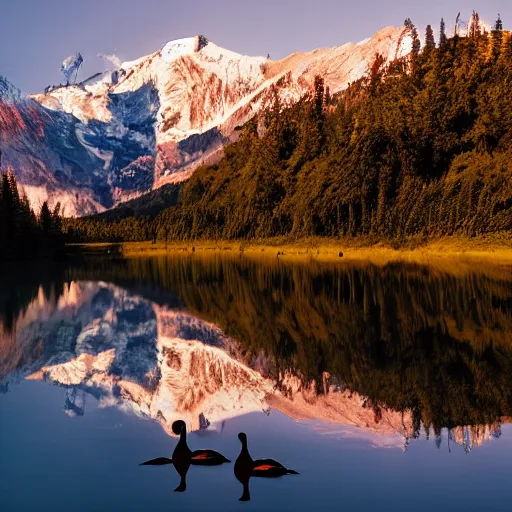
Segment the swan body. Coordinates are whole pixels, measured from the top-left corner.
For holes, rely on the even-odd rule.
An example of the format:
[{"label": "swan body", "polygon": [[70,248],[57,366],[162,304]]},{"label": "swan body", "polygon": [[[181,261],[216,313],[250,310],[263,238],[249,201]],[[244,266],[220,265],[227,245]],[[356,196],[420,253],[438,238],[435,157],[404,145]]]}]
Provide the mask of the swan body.
[{"label": "swan body", "polygon": [[234,472],[236,477],[243,486],[243,494],[239,501],[246,501],[250,500],[249,481],[251,477],[261,477],[272,478],[282,476],[288,474],[300,474],[297,472],[287,468],[273,459],[261,459],[253,460],[248,450],[247,443],[247,437],[245,433],[240,433],[238,437],[242,444],[242,448],[234,466]]},{"label": "swan body", "polygon": [[172,424],[172,429],[175,434],[181,436],[175,448],[171,458],[164,457],[160,457],[143,462],[138,465],[160,465],[173,464],[181,479],[180,485],[174,491],[183,493],[186,489],[186,475],[190,465],[207,466],[213,466],[231,462],[231,461],[218,452],[213,450],[199,450],[191,451],[188,446],[186,436],[186,426],[185,422],[181,420],[177,420]]}]

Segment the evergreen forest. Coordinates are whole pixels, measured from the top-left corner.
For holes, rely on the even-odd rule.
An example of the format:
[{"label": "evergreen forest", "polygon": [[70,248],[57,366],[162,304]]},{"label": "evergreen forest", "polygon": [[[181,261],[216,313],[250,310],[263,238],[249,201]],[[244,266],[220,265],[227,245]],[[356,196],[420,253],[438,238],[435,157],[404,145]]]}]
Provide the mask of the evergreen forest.
[{"label": "evergreen forest", "polygon": [[0,259],[21,260],[39,257],[55,257],[63,247],[65,239],[62,233],[62,219],[60,215],[60,207],[58,203],[52,211],[45,200],[37,216],[26,197],[21,192],[13,172],[0,173]]},{"label": "evergreen forest", "polygon": [[224,157],[216,164],[200,168],[181,187],[170,206],[153,215],[96,216],[68,221],[65,226],[73,240],[78,242],[206,239],[243,240],[285,237],[292,240],[307,237],[350,237],[363,236],[400,240],[413,236],[435,237],[455,234],[470,237],[489,233],[508,232],[512,229],[512,105],[510,99],[512,79],[512,33],[503,30],[499,18],[492,33],[483,32],[475,22],[467,37],[446,37],[442,22],[439,43],[436,47],[432,28],[428,26],[423,51],[419,50],[419,36],[410,19],[405,22],[417,42],[409,56],[385,65],[381,56],[376,54],[367,76],[333,97],[321,76],[316,78],[313,92],[292,106],[282,105],[276,88],[273,103],[258,118],[241,127],[238,140],[225,148]]}]

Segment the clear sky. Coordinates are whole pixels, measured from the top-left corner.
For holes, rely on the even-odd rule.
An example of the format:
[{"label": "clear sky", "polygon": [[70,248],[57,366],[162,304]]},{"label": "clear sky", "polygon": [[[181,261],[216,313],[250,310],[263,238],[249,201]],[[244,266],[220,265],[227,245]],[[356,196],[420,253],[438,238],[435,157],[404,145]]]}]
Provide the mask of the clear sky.
[{"label": "clear sky", "polygon": [[449,28],[460,10],[462,20],[468,20],[474,8],[485,21],[494,22],[497,12],[501,14],[505,28],[512,28],[512,0],[428,0],[143,0],[3,0],[0,15],[0,73],[27,93],[40,92],[46,85],[56,84],[63,80],[60,70],[61,62],[69,55],[80,51],[84,58],[84,67],[80,75],[82,79],[105,68],[105,63],[97,57],[98,53],[116,53],[122,61],[131,60],[156,51],[169,40],[202,34],[218,45],[245,54],[270,56],[277,59],[295,51],[307,51],[318,47],[339,45],[351,41],[358,41],[370,36],[385,25],[400,25],[407,16],[421,29],[430,23],[437,33],[440,17],[444,17]]}]

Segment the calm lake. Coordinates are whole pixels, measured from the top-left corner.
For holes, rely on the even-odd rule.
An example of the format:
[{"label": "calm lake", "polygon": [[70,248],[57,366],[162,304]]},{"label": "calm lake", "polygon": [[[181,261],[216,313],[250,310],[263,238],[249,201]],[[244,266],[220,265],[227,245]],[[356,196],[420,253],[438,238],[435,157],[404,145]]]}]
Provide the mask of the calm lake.
[{"label": "calm lake", "polygon": [[[512,269],[450,264],[435,268],[417,264],[395,263],[382,266],[345,261],[338,264],[305,263],[197,255],[165,258],[91,258],[54,266],[26,266],[0,275],[0,507],[1,511],[294,510],[401,511],[508,510],[511,502],[512,448]],[[213,448],[233,461],[216,467],[190,467],[186,493],[173,492],[180,480],[173,466],[139,466],[140,462],[159,456],[171,457],[178,440],[170,428],[178,418],[186,421],[190,449]],[[251,478],[251,501],[241,503],[242,486],[232,472],[240,449],[239,432],[245,432],[253,459],[272,457],[300,474],[273,479]]]}]

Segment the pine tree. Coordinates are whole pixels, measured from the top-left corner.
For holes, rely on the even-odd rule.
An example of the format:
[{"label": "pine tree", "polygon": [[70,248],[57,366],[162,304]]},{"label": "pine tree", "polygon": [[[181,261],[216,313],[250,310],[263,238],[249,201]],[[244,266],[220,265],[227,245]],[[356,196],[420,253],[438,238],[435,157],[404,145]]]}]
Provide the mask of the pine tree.
[{"label": "pine tree", "polygon": [[2,176],[2,184],[1,191],[2,205],[5,211],[7,212],[11,210],[13,201],[12,194],[12,190],[9,173],[4,173]]},{"label": "pine tree", "polygon": [[17,188],[14,177],[10,169],[9,171],[2,176],[2,191],[3,215],[5,224],[4,228],[7,239],[7,244],[12,245],[16,236],[16,230],[14,222],[16,207],[17,209],[17,203],[19,199]]},{"label": "pine tree", "polygon": [[458,37],[459,35],[460,23],[460,19],[461,13],[459,12],[456,18],[454,26],[454,37]]},{"label": "pine tree", "polygon": [[445,29],[445,23],[443,18],[441,18],[440,27],[439,40],[439,44],[440,46],[446,43],[447,39]]},{"label": "pine tree", "polygon": [[53,222],[52,218],[52,214],[50,211],[47,201],[45,201],[42,206],[39,218],[39,224],[42,231],[43,235],[47,236],[51,234]]},{"label": "pine tree", "polygon": [[2,174],[0,177],[1,178],[0,191],[0,256],[5,256],[10,238],[10,221],[12,213],[11,208],[11,190],[7,174]]},{"label": "pine tree", "polygon": [[319,119],[321,118],[323,113],[324,99],[324,91],[325,91],[323,78],[319,76],[315,76],[314,88],[315,102],[315,108],[316,114]]},{"label": "pine tree", "polygon": [[16,180],[14,174],[12,170],[10,170],[7,175],[8,177],[9,187],[10,187],[13,207],[13,211],[19,208],[20,204],[20,197],[18,188]]},{"label": "pine tree", "polygon": [[412,33],[413,39],[413,44],[412,49],[413,55],[417,56],[419,54],[421,47],[421,43],[416,29],[415,27]]},{"label": "pine tree", "polygon": [[494,30],[498,31],[502,31],[503,29],[503,24],[499,13],[498,16],[498,17],[495,23],[495,25]]},{"label": "pine tree", "polygon": [[430,24],[426,26],[425,42],[426,48],[431,48],[435,47],[435,40],[433,31],[431,26]]},{"label": "pine tree", "polygon": [[331,97],[330,90],[329,86],[326,86],[325,91],[325,98],[324,102],[326,106],[329,106],[331,103]]},{"label": "pine tree", "polygon": [[61,204],[58,201],[52,213],[52,230],[55,236],[59,236],[62,230],[62,219],[60,215]]},{"label": "pine tree", "polygon": [[495,27],[491,34],[491,38],[490,59],[496,60],[500,56],[502,45],[503,35],[504,37],[503,30],[503,26],[502,21],[498,13],[498,17],[495,23]]},{"label": "pine tree", "polygon": [[469,23],[469,27],[468,36],[471,38],[476,38],[480,36],[481,34],[481,30],[480,19],[479,14],[475,11],[473,9],[473,13],[472,15]]},{"label": "pine tree", "polygon": [[508,60],[512,55],[512,38],[511,33],[507,31],[503,31],[501,39],[500,58]]},{"label": "pine tree", "polygon": [[384,70],[385,59],[380,53],[376,53],[373,61],[370,67],[368,79],[369,79],[369,91],[372,96],[376,94],[377,88],[381,81]]},{"label": "pine tree", "polygon": [[412,54],[414,59],[418,55],[421,48],[421,44],[416,27],[410,18],[406,18],[404,22],[405,28],[409,30],[411,34],[413,40],[412,47]]}]

